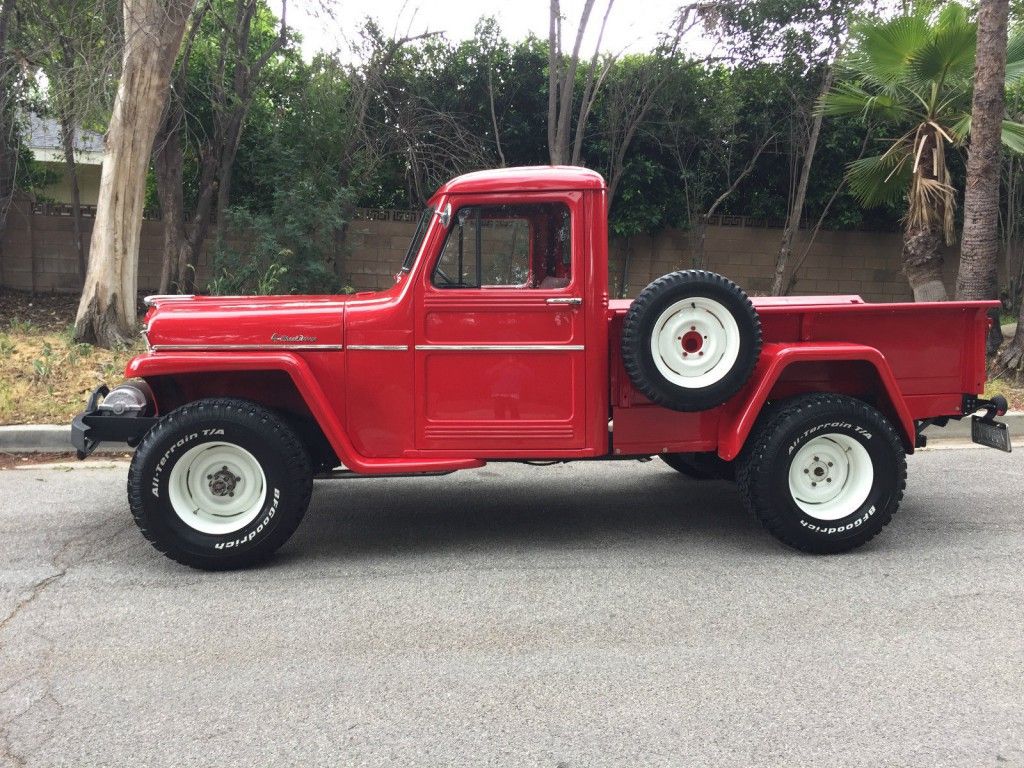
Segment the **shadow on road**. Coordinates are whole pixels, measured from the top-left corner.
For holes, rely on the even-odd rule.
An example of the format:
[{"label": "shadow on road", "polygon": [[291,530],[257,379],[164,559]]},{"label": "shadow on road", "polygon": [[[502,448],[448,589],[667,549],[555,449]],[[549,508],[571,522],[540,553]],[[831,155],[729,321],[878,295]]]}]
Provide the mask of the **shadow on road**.
[{"label": "shadow on road", "polygon": [[657,542],[699,549],[727,546],[750,550],[777,549],[754,518],[746,513],[735,485],[723,482],[694,482],[666,470],[637,467],[637,471],[581,472],[563,467],[515,469],[498,466],[469,473],[437,478],[367,479],[317,482],[311,506],[301,527],[279,557],[281,561],[317,556],[340,558],[389,554],[529,548],[570,551],[623,545],[645,548]]}]

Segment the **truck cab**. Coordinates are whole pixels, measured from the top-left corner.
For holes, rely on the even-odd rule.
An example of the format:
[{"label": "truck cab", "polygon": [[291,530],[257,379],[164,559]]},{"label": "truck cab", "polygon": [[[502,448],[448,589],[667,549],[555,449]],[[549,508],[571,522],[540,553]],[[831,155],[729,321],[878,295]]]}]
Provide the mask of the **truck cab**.
[{"label": "truck cab", "polygon": [[[340,478],[358,474],[446,473],[495,461],[556,461],[661,457],[688,478],[736,478],[769,530],[788,544],[813,552],[841,551],[866,542],[889,520],[901,497],[906,456],[923,443],[922,427],[985,409],[979,438],[1008,450],[1009,439],[996,417],[1006,401],[982,401],[989,302],[869,305],[856,296],[750,299],[725,277],[688,269],[659,278],[632,301],[608,299],[607,191],[602,176],[581,167],[509,168],[463,175],[440,187],[425,208],[393,286],[383,291],[345,296],[216,297],[149,297],[144,332],[150,349],[127,364],[125,385],[97,391],[72,427],[81,456],[106,439],[137,445],[129,480],[131,512],[158,549],[186,564],[211,568],[244,566],[270,555],[295,529],[308,503],[313,477]],[[764,452],[782,450],[772,441],[802,424],[812,449],[794,465],[805,444],[787,444],[781,465]],[[769,490],[758,484],[775,475],[788,478],[788,488]],[[841,485],[853,494],[843,505],[824,497]],[[775,520],[788,504],[794,519]]]}]

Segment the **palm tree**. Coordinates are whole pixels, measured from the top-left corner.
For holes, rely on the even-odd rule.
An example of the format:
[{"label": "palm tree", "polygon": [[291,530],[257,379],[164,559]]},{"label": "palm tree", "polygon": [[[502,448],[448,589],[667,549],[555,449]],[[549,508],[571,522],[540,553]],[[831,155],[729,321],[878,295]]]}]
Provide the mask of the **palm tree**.
[{"label": "palm tree", "polygon": [[[1000,150],[1000,137],[1002,122],[1006,115],[1004,86],[1007,51],[1009,0],[980,0],[977,17],[977,39],[971,115],[972,134],[968,153],[960,259],[956,283],[956,299],[996,299],[998,290],[997,261],[999,246],[999,208],[1002,160]],[[997,308],[991,312],[992,319],[987,346],[989,357],[997,352],[1003,340],[999,319],[1000,312]]]},{"label": "palm tree", "polygon": [[[972,88],[976,42],[976,26],[963,6],[949,2],[936,14],[916,6],[888,21],[867,21],[853,25],[851,53],[845,58],[839,82],[823,99],[822,108],[828,116],[855,115],[895,129],[885,152],[851,162],[846,170],[851,192],[866,206],[907,201],[903,254],[904,270],[917,301],[944,300],[948,297],[942,275],[942,246],[955,243],[954,216],[957,195],[946,160],[951,148],[963,145],[970,131]],[[1024,77],[1024,46],[1015,40],[1010,43],[1006,77],[1008,84]],[[1000,140],[1012,151],[1024,154],[1024,125],[1003,120]]]}]

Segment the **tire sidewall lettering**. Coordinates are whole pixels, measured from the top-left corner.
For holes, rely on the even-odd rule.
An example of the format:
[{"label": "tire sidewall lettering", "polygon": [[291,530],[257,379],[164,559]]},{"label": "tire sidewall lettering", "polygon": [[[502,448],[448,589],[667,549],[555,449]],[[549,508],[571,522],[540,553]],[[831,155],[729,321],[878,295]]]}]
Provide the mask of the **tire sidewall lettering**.
[{"label": "tire sidewall lettering", "polygon": [[[811,424],[805,423],[795,426],[783,441],[779,457],[773,462],[777,496],[788,510],[787,519],[806,534],[832,539],[838,539],[859,535],[862,529],[872,526],[877,518],[879,510],[885,507],[889,495],[890,473],[883,460],[884,442],[877,439],[877,430],[848,418],[827,418]],[[863,445],[872,461],[874,475],[871,489],[863,504],[849,516],[831,521],[823,521],[810,516],[798,506],[792,496],[789,486],[789,470],[793,458],[800,448],[815,437],[832,433],[842,434],[853,438]]]}]

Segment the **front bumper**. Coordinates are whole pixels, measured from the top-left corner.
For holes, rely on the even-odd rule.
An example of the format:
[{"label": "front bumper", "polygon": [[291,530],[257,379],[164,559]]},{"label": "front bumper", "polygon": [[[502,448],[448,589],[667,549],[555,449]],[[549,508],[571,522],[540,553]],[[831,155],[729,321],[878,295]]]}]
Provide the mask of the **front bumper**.
[{"label": "front bumper", "polygon": [[107,385],[100,385],[90,396],[86,409],[74,417],[71,426],[71,441],[76,450],[79,459],[83,459],[89,455],[103,442],[111,442],[126,443],[132,447],[136,446],[151,428],[159,421],[159,417],[127,413],[119,415],[99,407],[102,398],[109,394]]}]

